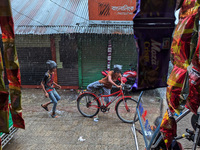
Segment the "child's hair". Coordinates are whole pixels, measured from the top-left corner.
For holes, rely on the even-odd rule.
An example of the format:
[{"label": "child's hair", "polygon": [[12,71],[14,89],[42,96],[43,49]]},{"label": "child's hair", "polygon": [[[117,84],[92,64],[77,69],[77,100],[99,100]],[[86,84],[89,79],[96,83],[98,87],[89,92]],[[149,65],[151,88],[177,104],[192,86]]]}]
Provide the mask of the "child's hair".
[{"label": "child's hair", "polygon": [[114,71],[114,73],[121,73],[121,70],[117,67],[113,69]]},{"label": "child's hair", "polygon": [[57,67],[57,66],[56,62],[52,60],[48,60],[46,63],[49,70],[51,70]]},{"label": "child's hair", "polygon": [[114,73],[121,73],[122,65],[115,64],[114,67],[113,71],[114,69]]}]

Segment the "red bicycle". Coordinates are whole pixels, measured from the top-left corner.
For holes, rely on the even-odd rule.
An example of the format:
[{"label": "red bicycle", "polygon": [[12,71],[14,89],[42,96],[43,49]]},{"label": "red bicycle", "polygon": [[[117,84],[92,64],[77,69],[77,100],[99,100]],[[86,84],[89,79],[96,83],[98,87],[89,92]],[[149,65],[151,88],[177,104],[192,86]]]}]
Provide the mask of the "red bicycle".
[{"label": "red bicycle", "polygon": [[[115,106],[116,113],[120,120],[121,119],[123,122],[128,123],[133,123],[134,116],[136,112],[136,109],[137,101],[130,96],[124,96],[123,90],[121,88],[120,90],[109,95],[103,95],[101,91],[100,94],[96,95],[95,93],[89,92],[84,92],[79,95],[77,99],[77,107],[80,113],[85,117],[93,117],[99,113],[99,109],[100,110],[103,112],[109,111],[109,105],[113,103],[114,101],[118,99],[118,100]],[[109,96],[114,96],[111,100],[106,106],[104,103],[104,102],[103,98],[106,97],[111,97]],[[97,90],[102,90],[102,87]]]}]

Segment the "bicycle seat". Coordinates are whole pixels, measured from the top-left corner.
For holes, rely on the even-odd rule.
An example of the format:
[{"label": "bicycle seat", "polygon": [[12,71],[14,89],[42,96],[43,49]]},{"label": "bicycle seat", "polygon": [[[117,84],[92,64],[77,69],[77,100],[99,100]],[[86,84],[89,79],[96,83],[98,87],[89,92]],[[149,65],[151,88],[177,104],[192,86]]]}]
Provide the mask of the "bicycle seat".
[{"label": "bicycle seat", "polygon": [[103,88],[104,85],[102,84],[96,84],[98,85],[93,85],[93,87],[95,90],[99,90]]}]

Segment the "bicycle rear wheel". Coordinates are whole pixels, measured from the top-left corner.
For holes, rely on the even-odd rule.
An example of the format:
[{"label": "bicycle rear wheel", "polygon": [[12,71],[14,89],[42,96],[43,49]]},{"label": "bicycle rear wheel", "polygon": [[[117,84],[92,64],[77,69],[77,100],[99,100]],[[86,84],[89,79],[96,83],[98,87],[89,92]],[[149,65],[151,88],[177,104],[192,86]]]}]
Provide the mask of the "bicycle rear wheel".
[{"label": "bicycle rear wheel", "polygon": [[78,110],[83,116],[88,117],[93,117],[98,114],[100,106],[98,99],[92,94],[88,93],[83,93],[77,100],[77,106]]},{"label": "bicycle rear wheel", "polygon": [[[136,111],[137,101],[131,98],[124,98],[124,100],[122,99],[117,103],[116,107],[116,111],[117,115],[119,118],[120,119],[124,122],[127,123],[133,123],[134,118]],[[138,117],[137,117],[135,121],[139,120],[138,119]]]}]

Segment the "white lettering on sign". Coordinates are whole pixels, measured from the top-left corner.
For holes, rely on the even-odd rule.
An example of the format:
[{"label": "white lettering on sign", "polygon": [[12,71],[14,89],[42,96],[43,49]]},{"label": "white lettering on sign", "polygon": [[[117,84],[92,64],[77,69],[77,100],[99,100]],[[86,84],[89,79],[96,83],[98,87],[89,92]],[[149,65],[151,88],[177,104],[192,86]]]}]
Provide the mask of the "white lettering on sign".
[{"label": "white lettering on sign", "polygon": [[110,46],[108,49],[108,52],[112,52],[112,48]]},{"label": "white lettering on sign", "polygon": [[134,10],[134,6],[131,6],[126,5],[122,6],[112,6],[112,10],[117,11],[133,11]]},{"label": "white lettering on sign", "polygon": [[157,65],[156,61],[157,63],[157,52],[160,52],[161,50],[161,43],[160,43],[156,41],[151,39],[151,61],[152,65]]},{"label": "white lettering on sign", "polygon": [[111,56],[108,56],[108,60],[110,61],[111,60]]}]

